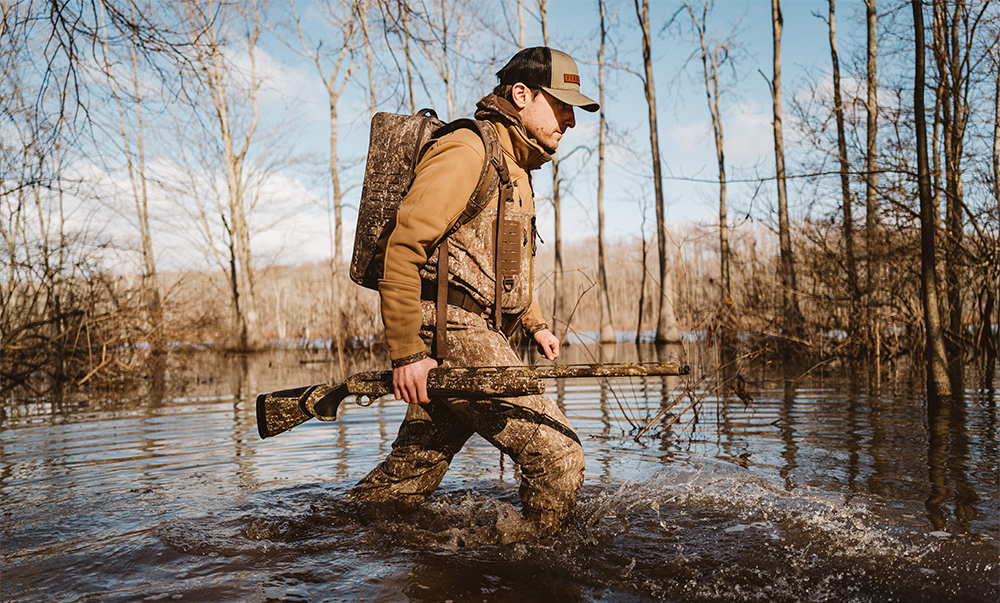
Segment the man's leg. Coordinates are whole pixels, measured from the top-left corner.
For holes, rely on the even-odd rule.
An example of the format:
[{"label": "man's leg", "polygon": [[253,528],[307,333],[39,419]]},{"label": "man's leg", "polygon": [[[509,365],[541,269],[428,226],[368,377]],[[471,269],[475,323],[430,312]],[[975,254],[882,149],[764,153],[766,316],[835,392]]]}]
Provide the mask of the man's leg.
[{"label": "man's leg", "polygon": [[[473,429],[510,457],[520,466],[522,478],[519,491],[525,516],[543,527],[556,527],[562,522],[575,505],[576,496],[582,485],[584,470],[584,453],[578,437],[566,418],[550,398],[539,395],[487,400],[466,400],[448,399],[443,401]],[[504,336],[488,328],[484,319],[458,309],[449,309],[449,352],[447,364],[461,366],[513,366],[522,364]]]},{"label": "man's leg", "polygon": [[517,463],[522,471],[519,491],[525,517],[536,521],[543,527],[558,527],[576,504],[576,496],[582,485],[585,464],[583,450],[576,434],[554,402],[547,397],[535,395],[512,398],[472,401],[450,399],[445,402],[481,435]]},{"label": "man's leg", "polygon": [[444,404],[436,399],[425,405],[410,404],[389,456],[355,486],[348,495],[353,497],[376,501],[395,500],[415,504],[424,501],[440,484],[454,455],[459,451],[471,435],[473,431]]}]

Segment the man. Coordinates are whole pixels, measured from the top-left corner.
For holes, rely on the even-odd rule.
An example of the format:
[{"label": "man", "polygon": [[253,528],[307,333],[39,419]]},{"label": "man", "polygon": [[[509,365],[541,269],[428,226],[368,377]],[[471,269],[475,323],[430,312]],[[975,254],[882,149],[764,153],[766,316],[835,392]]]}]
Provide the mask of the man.
[{"label": "man", "polygon": [[[560,410],[549,398],[540,395],[482,400],[429,399],[426,386],[428,370],[439,366],[508,366],[521,364],[502,329],[496,329],[492,314],[500,281],[504,328],[517,321],[550,361],[559,356],[559,341],[548,328],[533,297],[534,207],[529,173],[551,159],[565,131],[575,126],[574,106],[595,112],[600,106],[579,92],[579,74],[574,60],[560,51],[542,47],[521,50],[497,74],[499,85],[477,104],[476,117],[494,126],[510,180],[506,190],[502,182],[483,211],[447,237],[448,265],[447,347],[443,355],[433,344],[438,313],[434,294],[441,241],[465,209],[478,184],[487,151],[478,133],[463,127],[430,142],[417,164],[411,187],[379,242],[380,254],[373,260],[384,263],[383,277],[379,282],[383,321],[392,364],[395,397],[409,404],[391,454],[351,491],[356,498],[421,502],[437,488],[454,456],[474,432],[480,434],[521,466],[520,492],[524,516],[542,531],[559,527],[571,510],[583,481],[584,459],[579,439]],[[509,235],[502,278],[497,278],[496,237],[498,214]]]}]

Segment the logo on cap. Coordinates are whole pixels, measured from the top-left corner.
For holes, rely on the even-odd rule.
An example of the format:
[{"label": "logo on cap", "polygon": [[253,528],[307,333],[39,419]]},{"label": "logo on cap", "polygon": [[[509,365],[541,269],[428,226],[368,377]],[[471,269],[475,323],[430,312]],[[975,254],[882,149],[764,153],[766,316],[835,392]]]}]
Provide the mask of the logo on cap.
[{"label": "logo on cap", "polygon": [[564,76],[564,82],[567,83],[579,85],[580,83],[580,79],[579,75],[570,73],[566,73]]}]

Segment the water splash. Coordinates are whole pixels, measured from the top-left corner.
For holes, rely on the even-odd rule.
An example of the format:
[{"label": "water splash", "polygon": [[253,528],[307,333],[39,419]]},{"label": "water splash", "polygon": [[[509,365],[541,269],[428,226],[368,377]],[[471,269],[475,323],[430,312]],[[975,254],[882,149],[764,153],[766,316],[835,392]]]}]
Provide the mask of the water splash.
[{"label": "water splash", "polygon": [[[768,540],[807,543],[806,551],[822,549],[825,556],[859,557],[863,556],[904,557],[915,560],[936,549],[937,540],[928,540],[915,545],[902,542],[891,526],[879,525],[870,503],[857,496],[848,501],[844,496],[802,487],[787,491],[780,482],[754,473],[740,466],[706,458],[693,458],[680,465],[655,468],[639,473],[620,485],[615,491],[603,492],[579,505],[574,524],[588,542],[597,543],[607,534],[620,532],[622,516],[652,514],[660,527],[668,533],[711,520],[724,535],[737,536],[755,533]],[[692,512],[701,519],[693,522],[690,516]]]}]

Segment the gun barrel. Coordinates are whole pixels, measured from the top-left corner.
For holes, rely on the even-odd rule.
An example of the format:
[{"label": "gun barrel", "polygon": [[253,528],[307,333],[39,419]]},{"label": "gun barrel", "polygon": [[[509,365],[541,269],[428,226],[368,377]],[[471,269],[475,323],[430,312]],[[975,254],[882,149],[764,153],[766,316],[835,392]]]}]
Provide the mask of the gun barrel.
[{"label": "gun barrel", "polygon": [[653,363],[584,364],[568,365],[536,366],[531,368],[539,378],[599,377],[617,377],[666,376],[675,376],[688,375],[690,371],[690,366],[672,360],[671,362]]}]

